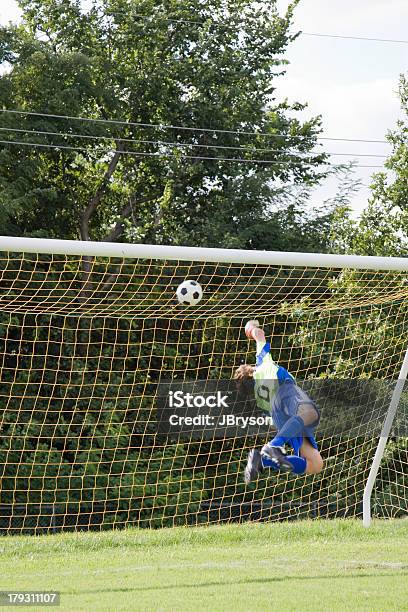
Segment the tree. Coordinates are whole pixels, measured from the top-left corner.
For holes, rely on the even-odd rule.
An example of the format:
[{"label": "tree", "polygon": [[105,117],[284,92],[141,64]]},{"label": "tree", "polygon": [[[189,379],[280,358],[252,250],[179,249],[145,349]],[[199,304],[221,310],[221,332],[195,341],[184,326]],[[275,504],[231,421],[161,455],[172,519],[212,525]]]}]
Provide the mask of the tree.
[{"label": "tree", "polygon": [[372,194],[367,206],[358,221],[351,220],[347,206],[338,210],[332,221],[333,248],[337,251],[368,255],[385,256],[406,256],[408,241],[408,122],[408,82],[406,77],[401,76],[399,91],[403,116],[398,122],[396,128],[388,134],[388,140],[392,147],[392,152],[385,164],[386,170],[375,174],[373,178]]},{"label": "tree", "polygon": [[[5,143],[0,155],[1,223],[8,234],[118,241],[159,242],[268,248],[271,243],[280,248],[278,204],[282,209],[282,194],[290,195],[292,185],[310,187],[322,178],[325,155],[313,151],[320,128],[320,118],[301,123],[294,115],[303,108],[300,104],[276,103],[276,79],[284,73],[284,51],[294,36],[289,33],[295,0],[283,17],[279,16],[274,2],[263,5],[248,0],[220,1],[177,1],[94,0],[92,9],[82,13],[79,0],[19,0],[23,13],[22,25],[0,29],[0,59],[6,70],[0,78],[0,102],[3,109],[16,110],[20,113],[3,112],[0,117]],[[300,218],[303,212],[295,205],[288,214]]]}]

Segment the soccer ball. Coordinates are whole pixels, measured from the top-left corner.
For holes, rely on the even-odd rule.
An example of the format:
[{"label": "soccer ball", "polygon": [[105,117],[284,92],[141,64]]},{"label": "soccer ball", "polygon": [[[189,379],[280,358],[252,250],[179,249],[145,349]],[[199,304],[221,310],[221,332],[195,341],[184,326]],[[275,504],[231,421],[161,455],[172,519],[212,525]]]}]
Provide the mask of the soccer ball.
[{"label": "soccer ball", "polygon": [[177,298],[180,304],[193,306],[199,303],[201,299],[203,294],[202,289],[200,285],[197,281],[193,280],[184,280],[178,287],[176,293]]}]

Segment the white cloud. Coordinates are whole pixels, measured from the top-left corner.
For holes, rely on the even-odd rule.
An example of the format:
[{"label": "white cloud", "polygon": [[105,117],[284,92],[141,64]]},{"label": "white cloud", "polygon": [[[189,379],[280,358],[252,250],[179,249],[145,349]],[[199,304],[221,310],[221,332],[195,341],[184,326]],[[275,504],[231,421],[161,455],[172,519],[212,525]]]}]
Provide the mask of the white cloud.
[{"label": "white cloud", "polygon": [[398,78],[382,79],[357,83],[331,83],[319,82],[305,78],[288,77],[280,88],[281,95],[287,96],[292,100],[297,100],[308,103],[308,110],[304,112],[307,116],[322,114],[323,118],[323,125],[327,136],[347,138],[376,139],[383,139],[386,132],[395,125],[396,121],[400,115],[400,106],[397,93],[398,87]]},{"label": "white cloud", "polygon": [[[397,34],[401,32],[402,38],[406,38],[406,26],[408,15],[408,3],[404,0],[366,0],[361,0],[357,2],[354,0],[343,0],[341,3],[337,2],[330,3],[330,9],[329,14],[335,23],[337,28],[342,27],[354,32],[358,32],[360,35],[375,36],[390,38],[398,38]],[[329,4],[325,2],[326,6]]]},{"label": "white cloud", "polygon": [[[324,82],[317,83],[306,79],[288,78],[284,85],[285,94],[292,100],[308,101],[309,107],[302,113],[305,118],[322,114],[324,132],[322,136],[334,138],[377,140],[384,140],[388,130],[394,127],[400,114],[400,108],[397,93],[397,80],[389,79],[357,83],[339,83],[326,86]],[[359,142],[321,141],[325,150],[331,153],[341,153],[345,155],[332,156],[331,160],[334,164],[352,160],[354,155],[362,155],[354,158],[359,167],[355,171],[355,176],[361,180],[364,186],[353,198],[352,207],[356,214],[362,211],[370,195],[369,186],[373,173],[378,172],[379,168],[362,166],[382,166],[385,160],[374,155],[388,156],[391,150],[389,144]],[[314,193],[313,202],[316,204],[335,195],[338,185],[338,179],[330,179]]]},{"label": "white cloud", "polygon": [[19,17],[21,15],[21,11],[18,6],[14,0],[0,0],[0,24],[4,25],[11,21],[16,21]]},{"label": "white cloud", "polygon": [[[296,26],[302,29],[317,32],[323,28],[325,32],[335,34],[369,36],[392,38],[406,38],[408,11],[408,3],[404,0],[301,0],[294,13]],[[288,0],[278,0],[277,4],[280,12],[284,12],[289,4]],[[398,32],[402,36],[397,36]]]}]

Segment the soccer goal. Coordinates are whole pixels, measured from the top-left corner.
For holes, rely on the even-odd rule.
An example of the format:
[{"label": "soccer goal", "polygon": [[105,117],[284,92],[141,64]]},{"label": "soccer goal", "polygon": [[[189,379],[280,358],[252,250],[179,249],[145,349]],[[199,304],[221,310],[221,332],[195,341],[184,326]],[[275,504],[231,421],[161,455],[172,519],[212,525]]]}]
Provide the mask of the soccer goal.
[{"label": "soccer goal", "polygon": [[[83,529],[108,529],[128,526],[152,527],[252,520],[269,521],[313,517],[363,516],[368,527],[371,516],[398,517],[408,513],[408,449],[406,425],[408,398],[404,385],[408,368],[408,259],[100,243],[4,237],[0,239],[0,385],[1,407],[0,436],[0,533],[6,534]],[[314,395],[323,415],[317,438],[325,462],[323,471],[315,476],[263,475],[257,482],[245,486],[242,474],[248,450],[267,441],[267,432],[238,428],[220,433],[207,428],[180,431],[175,435],[160,429],[158,399],[162,385],[229,382],[236,367],[243,363],[254,363],[254,352],[243,332],[246,320],[257,318],[267,334],[275,361],[285,366]],[[203,289],[202,301],[193,306],[179,304],[175,289],[186,279],[194,279]]]}]

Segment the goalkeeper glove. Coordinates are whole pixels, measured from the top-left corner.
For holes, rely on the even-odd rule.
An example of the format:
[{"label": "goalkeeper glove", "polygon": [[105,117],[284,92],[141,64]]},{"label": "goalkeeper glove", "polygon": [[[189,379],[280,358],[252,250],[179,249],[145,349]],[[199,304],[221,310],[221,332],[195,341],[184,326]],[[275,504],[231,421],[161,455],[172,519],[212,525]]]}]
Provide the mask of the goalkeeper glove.
[{"label": "goalkeeper glove", "polygon": [[255,320],[251,320],[246,323],[245,328],[245,332],[246,336],[250,339],[254,339],[252,334],[255,329],[260,327],[259,326],[259,321]]}]

